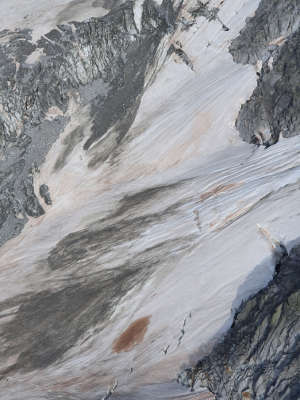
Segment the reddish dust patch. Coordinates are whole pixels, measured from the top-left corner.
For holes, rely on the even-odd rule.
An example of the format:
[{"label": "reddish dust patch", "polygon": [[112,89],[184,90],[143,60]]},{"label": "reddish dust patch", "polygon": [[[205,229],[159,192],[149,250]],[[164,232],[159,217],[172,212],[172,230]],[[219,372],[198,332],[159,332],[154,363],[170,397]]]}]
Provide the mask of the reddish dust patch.
[{"label": "reddish dust patch", "polygon": [[87,374],[63,380],[50,386],[51,390],[59,390],[61,391],[72,388],[73,389],[83,391],[93,390],[99,388],[99,384],[103,386],[108,386],[111,384],[112,378],[111,376],[98,372],[93,374],[90,370]]},{"label": "reddish dust patch", "polygon": [[200,196],[200,200],[203,201],[207,200],[209,198],[227,191],[238,187],[243,183],[239,182],[238,183],[234,183],[225,185],[226,184],[221,184],[204,193]]},{"label": "reddish dust patch", "polygon": [[63,390],[63,389],[71,387],[80,383],[81,381],[81,377],[74,377],[57,383],[56,384],[51,386],[51,389],[54,390]]},{"label": "reddish dust patch", "polygon": [[142,342],[144,338],[148,326],[150,321],[150,316],[142,317],[142,318],[138,319],[129,325],[127,329],[114,341],[113,346],[113,351],[117,353],[130,350],[136,345]]},{"label": "reddish dust patch", "polygon": [[226,366],[225,369],[226,373],[231,374],[232,374],[232,369],[230,367]]},{"label": "reddish dust patch", "polygon": [[286,37],[282,36],[279,37],[270,42],[269,41],[269,45],[276,45],[280,46],[286,41]]},{"label": "reddish dust patch", "polygon": [[247,399],[251,399],[251,394],[248,392],[242,392],[242,394],[243,398]]},{"label": "reddish dust patch", "polygon": [[239,210],[227,216],[218,227],[216,231],[220,231],[224,228],[237,220],[243,216],[247,213],[253,208],[255,204],[253,203],[246,207]]}]

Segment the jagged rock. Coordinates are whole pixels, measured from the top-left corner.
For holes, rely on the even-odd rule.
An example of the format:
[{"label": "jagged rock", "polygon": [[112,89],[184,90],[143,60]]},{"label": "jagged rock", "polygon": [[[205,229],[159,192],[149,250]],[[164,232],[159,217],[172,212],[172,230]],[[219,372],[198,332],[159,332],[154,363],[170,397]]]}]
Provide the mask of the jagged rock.
[{"label": "jagged rock", "polygon": [[176,47],[173,45],[172,44],[169,50],[169,54],[175,53],[182,61],[185,64],[192,70],[193,70],[193,66],[192,62],[188,56],[180,46],[178,47]]},{"label": "jagged rock", "polygon": [[231,44],[230,51],[235,61],[244,64],[262,62],[262,69],[258,73],[258,84],[251,97],[241,108],[236,124],[242,139],[249,143],[262,144],[268,146],[277,142],[280,136],[287,137],[300,134],[300,32],[299,28],[300,22],[300,3],[292,0],[277,0],[273,2],[262,0],[253,18],[247,20],[246,26]]},{"label": "jagged rock", "polygon": [[[60,25],[44,36],[36,43],[32,43],[30,30],[14,32],[6,31],[2,32],[2,37],[6,37],[7,41],[0,45],[0,162],[1,172],[7,176],[5,182],[0,182],[0,191],[5,198],[5,188],[10,186],[10,195],[2,204],[0,227],[4,233],[0,238],[0,245],[13,236],[16,229],[27,222],[27,218],[19,219],[14,216],[12,206],[22,191],[20,202],[23,214],[32,217],[38,217],[45,212],[38,202],[28,176],[31,172],[33,162],[37,166],[43,162],[49,150],[65,127],[69,119],[66,114],[71,98],[75,92],[80,93],[82,105],[90,104],[93,125],[90,137],[86,138],[84,145],[86,151],[114,125],[119,124],[116,141],[120,143],[133,121],[143,92],[147,69],[154,59],[157,47],[165,34],[174,26],[176,16],[170,1],[164,0],[160,8],[151,0],[147,0],[144,5],[140,32],[136,27],[132,2],[128,2],[112,11],[103,18],[92,18],[85,22],[74,22],[68,25]],[[96,92],[92,98],[89,86],[95,82],[110,87],[104,97]],[[64,157],[58,159],[57,166],[62,169],[65,157],[73,150],[70,143]],[[94,166],[108,157],[109,153],[103,157],[92,160],[89,166]],[[31,64],[28,60],[35,54],[39,54],[38,60]],[[54,120],[49,121],[48,113],[55,109]],[[15,168],[15,163],[19,163],[19,169]]]},{"label": "jagged rock", "polygon": [[48,185],[44,184],[43,183],[40,187],[39,191],[40,195],[44,200],[47,205],[51,205],[52,203],[51,197],[50,194]]},{"label": "jagged rock", "polygon": [[208,4],[209,3],[203,3],[200,1],[199,0],[197,7],[191,10],[191,15],[195,18],[199,16],[201,16],[205,18],[209,21],[211,21],[216,20],[219,10],[219,8],[215,7],[210,8]]},{"label": "jagged rock", "polygon": [[288,36],[296,31],[300,24],[300,5],[298,1],[290,0],[261,0],[254,16],[246,19],[246,24],[239,34],[232,42],[229,50],[232,55],[235,62],[245,64],[255,64],[260,60],[265,61],[269,58],[276,46],[283,42]]},{"label": "jagged rock", "polygon": [[268,146],[277,142],[280,136],[289,137],[300,134],[300,28],[296,32],[287,38],[282,47],[277,47],[272,54],[272,58],[264,63],[258,80],[258,84],[251,97],[242,107],[236,124],[242,138],[249,143],[262,144]]},{"label": "jagged rock", "polygon": [[294,400],[300,398],[300,273],[300,246],[298,245],[291,250],[289,255],[283,256],[276,268],[277,272],[268,286],[243,303],[235,315],[232,327],[221,342],[217,344],[210,354],[198,362],[194,368],[187,369],[179,375],[178,380],[181,384],[194,388],[195,384],[208,387],[211,392],[215,394],[217,399],[241,399],[245,398],[260,400]]}]

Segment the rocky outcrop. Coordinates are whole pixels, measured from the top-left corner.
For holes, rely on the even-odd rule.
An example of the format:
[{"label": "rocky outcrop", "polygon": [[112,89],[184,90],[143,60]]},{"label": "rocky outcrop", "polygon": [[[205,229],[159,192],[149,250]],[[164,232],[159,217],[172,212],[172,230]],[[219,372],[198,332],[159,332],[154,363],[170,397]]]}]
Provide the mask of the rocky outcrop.
[{"label": "rocky outcrop", "polygon": [[257,64],[258,84],[251,97],[242,107],[237,120],[236,125],[243,140],[250,143],[261,144],[268,146],[277,142],[280,136],[291,137],[300,133],[300,42],[300,3],[292,0],[278,0],[274,1],[262,0],[254,16],[248,20],[246,25],[237,38],[233,40],[230,50],[235,62]]},{"label": "rocky outcrop", "polygon": [[259,74],[258,84],[251,97],[242,107],[236,125],[242,138],[247,142],[269,146],[277,142],[280,136],[289,137],[300,134],[300,30],[298,30],[286,40],[282,47],[278,47],[274,50],[270,59],[264,63],[261,71]]},{"label": "rocky outcrop", "polygon": [[297,30],[300,24],[300,5],[298,1],[290,0],[275,0],[271,1],[265,0],[261,0],[259,5],[253,17],[247,18],[245,27],[241,31],[239,35],[231,42],[230,51],[235,62],[245,64],[256,64],[258,60],[266,61],[275,49],[277,45],[280,45],[280,41],[285,39]]},{"label": "rocky outcrop", "polygon": [[300,292],[300,246],[296,245],[291,251],[289,255],[284,255],[276,267],[275,276],[268,286],[244,302],[236,314],[231,328],[222,341],[218,343],[210,354],[198,362],[195,367],[186,370],[177,378],[181,383],[193,388],[198,385],[208,387],[211,392],[215,394],[217,399],[222,399],[293,400],[300,398]]},{"label": "rocky outcrop", "polygon": [[[159,8],[152,0],[144,2],[141,20],[141,27],[137,27],[134,14],[134,2],[129,2],[113,10],[103,18],[92,18],[85,22],[75,22],[65,25],[61,25],[44,36],[36,43],[32,41],[30,31],[2,31],[0,50],[0,161],[1,178],[0,189],[0,245],[21,231],[29,216],[38,217],[45,212],[34,190],[33,177],[49,150],[68,122],[69,118],[67,111],[72,97],[78,95],[82,106],[89,104],[92,124],[90,137],[85,138],[77,130],[67,141],[65,155],[57,159],[56,167],[61,168],[66,157],[79,140],[84,140],[83,146],[86,151],[111,128],[115,126],[115,143],[120,143],[134,119],[144,88],[146,77],[155,59],[157,49],[163,37],[172,30],[175,22],[175,13],[171,2],[165,0]],[[109,154],[108,150],[103,156],[90,160],[91,167],[104,160]],[[50,204],[48,194],[46,204]]]}]

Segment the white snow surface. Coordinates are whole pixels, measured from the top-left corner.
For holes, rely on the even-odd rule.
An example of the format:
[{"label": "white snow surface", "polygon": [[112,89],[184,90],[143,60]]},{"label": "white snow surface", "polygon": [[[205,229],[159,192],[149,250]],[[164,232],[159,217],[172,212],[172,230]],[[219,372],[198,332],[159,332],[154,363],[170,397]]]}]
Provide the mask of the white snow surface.
[{"label": "white snow surface", "polygon": [[[1,263],[0,276],[1,281],[0,300],[32,290],[58,287],[73,274],[80,276],[83,272],[78,268],[47,273],[39,262],[55,244],[69,233],[83,229],[97,219],[112,215],[120,200],[126,196],[158,186],[179,185],[163,191],[155,200],[144,201],[125,212],[126,217],[145,216],[175,206],[175,212],[162,218],[161,222],[148,226],[138,238],[123,242],[95,261],[91,268],[95,271],[119,266],[146,249],[176,238],[172,250],[143,286],[135,288],[126,295],[102,330],[86,332],[84,345],[73,346],[60,363],[38,372],[15,376],[5,389],[5,400],[18,400],[31,393],[35,399],[43,399],[43,393],[52,391],[54,386],[73,393],[83,392],[83,382],[91,384],[85,392],[90,399],[118,378],[118,393],[125,396],[148,385],[170,383],[184,364],[189,365],[210,349],[211,343],[227,330],[232,322],[233,310],[244,299],[266,285],[273,275],[274,263],[270,242],[261,234],[260,225],[273,238],[287,245],[298,238],[300,222],[299,206],[300,196],[300,138],[282,139],[275,145],[267,149],[242,143],[234,126],[240,107],[249,97],[256,85],[255,67],[235,64],[228,50],[230,40],[235,37],[244,25],[246,17],[252,16],[260,0],[225,0],[218,15],[231,31],[223,31],[219,23],[199,18],[196,25],[186,32],[177,32],[169,41],[180,40],[194,67],[193,71],[173,57],[167,61],[145,93],[135,121],[113,164],[108,162],[93,171],[86,166],[95,149],[85,154],[81,144],[76,147],[64,168],[55,174],[52,168],[62,147],[63,135],[53,146],[35,182],[37,189],[44,181],[49,185],[53,202],[44,216],[30,221],[19,236],[5,244],[0,250]],[[49,14],[47,29],[57,21],[57,12],[73,2],[53,0],[49,8],[49,1],[25,1],[21,11],[17,0],[1,1],[1,19],[7,27],[19,27],[24,14],[30,15],[28,24],[38,21],[37,30]],[[114,353],[111,344],[134,320],[151,315],[145,339],[130,351]],[[79,109],[75,99],[69,112],[72,117],[64,135],[79,124],[85,125],[88,136],[89,123],[87,110]],[[87,0],[88,7],[80,6],[83,19],[93,10]],[[179,347],[178,341],[185,318],[185,334]],[[161,351],[169,345],[167,356]],[[93,378],[98,371],[104,374]],[[190,236],[192,245],[187,245]],[[73,379],[75,383],[66,384]]]}]

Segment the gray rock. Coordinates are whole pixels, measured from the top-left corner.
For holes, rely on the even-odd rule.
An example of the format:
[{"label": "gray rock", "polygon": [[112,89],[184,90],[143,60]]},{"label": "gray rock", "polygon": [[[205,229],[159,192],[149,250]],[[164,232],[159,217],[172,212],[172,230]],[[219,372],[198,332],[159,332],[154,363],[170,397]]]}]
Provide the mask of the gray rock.
[{"label": "gray rock", "polygon": [[287,37],[298,29],[300,24],[300,2],[293,0],[261,0],[254,16],[246,19],[246,24],[237,37],[231,42],[230,51],[235,62],[245,64],[255,64],[259,59],[264,61],[268,58],[273,45],[272,43],[281,37]]},{"label": "gray rock", "polygon": [[[115,8],[103,18],[91,18],[87,21],[60,25],[44,36],[36,44],[31,41],[31,30],[15,31],[2,31],[0,35],[6,39],[0,46],[0,178],[0,245],[19,233],[27,221],[28,217],[38,217],[45,212],[39,202],[33,188],[33,174],[43,162],[52,145],[68,123],[66,115],[71,93],[79,93],[83,105],[90,104],[90,116],[93,123],[91,136],[85,139],[83,146],[86,151],[114,125],[117,131],[116,146],[121,142],[135,118],[143,92],[146,72],[153,61],[160,41],[169,30],[173,29],[177,15],[170,0],[164,0],[160,7],[151,0],[144,2],[141,31],[137,29],[134,18],[133,3],[128,2]],[[75,146],[85,138],[80,130],[76,130],[65,139],[65,152],[59,155],[54,170],[61,169]],[[109,156],[111,148],[92,160],[88,166],[93,167],[102,162]],[[27,59],[35,50],[41,54],[39,60],[32,64],[27,63]],[[46,119],[48,111],[53,107],[59,110],[58,115],[51,121]],[[43,186],[41,194],[47,204],[52,203]],[[94,82],[97,87],[96,93],[91,88]]]},{"label": "gray rock", "polygon": [[288,137],[300,134],[300,35],[299,31],[300,21],[300,2],[292,0],[278,0],[274,1],[262,0],[254,16],[247,20],[247,24],[238,37],[231,44],[230,51],[233,56],[234,61],[244,64],[248,63],[255,64],[260,60],[263,64],[262,69],[258,74],[258,84],[251,97],[241,108],[236,124],[243,140],[249,143],[262,144],[268,146],[277,142],[280,136]]},{"label": "gray rock", "polygon": [[192,388],[197,384],[206,387],[220,399],[295,400],[300,398],[300,253],[300,245],[296,245],[288,256],[284,251],[276,267],[275,276],[268,286],[243,303],[235,315],[231,328],[222,340],[214,348],[210,354],[198,362],[194,367],[185,370],[178,376],[178,382]]},{"label": "gray rock", "polygon": [[236,125],[242,138],[249,143],[263,144],[268,146],[277,142],[280,136],[287,137],[295,136],[300,134],[300,28],[287,39],[281,48],[277,48],[273,53],[273,65],[269,64],[268,61],[264,63],[258,80],[258,84],[251,97],[242,107],[237,120]]},{"label": "gray rock", "polygon": [[52,203],[51,197],[50,195],[49,188],[46,184],[42,184],[40,187],[39,191],[40,195],[44,200],[47,205],[51,205]]}]

